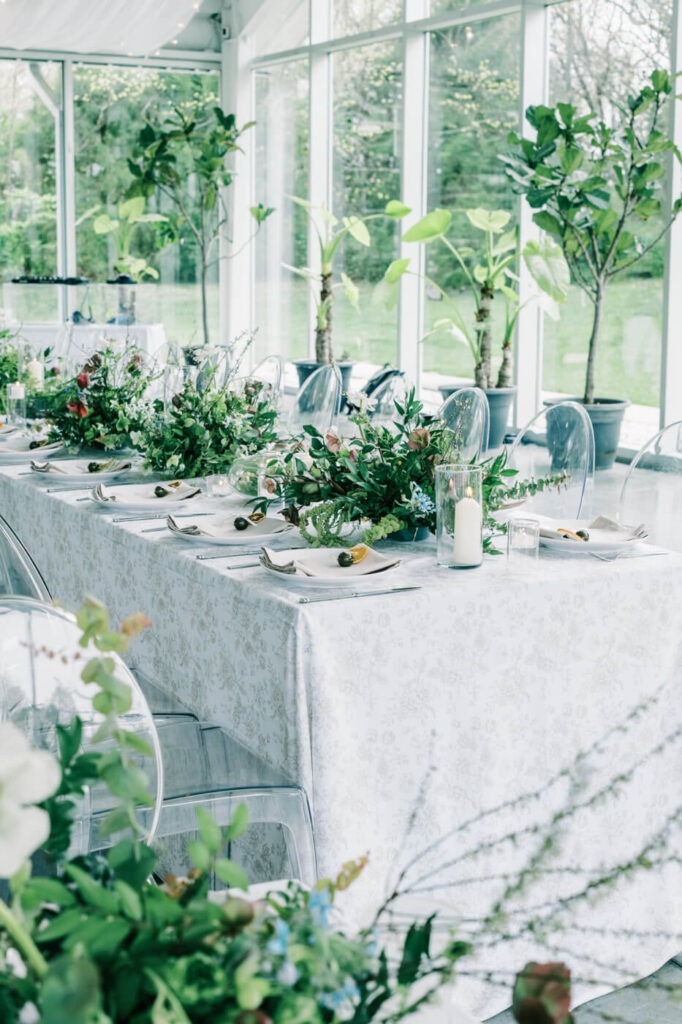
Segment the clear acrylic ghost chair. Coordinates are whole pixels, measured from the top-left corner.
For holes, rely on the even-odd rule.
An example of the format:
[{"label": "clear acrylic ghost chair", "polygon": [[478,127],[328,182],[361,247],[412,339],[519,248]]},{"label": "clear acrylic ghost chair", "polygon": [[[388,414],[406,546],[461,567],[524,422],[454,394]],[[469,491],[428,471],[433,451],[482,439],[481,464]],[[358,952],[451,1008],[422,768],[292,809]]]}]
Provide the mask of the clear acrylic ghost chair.
[{"label": "clear acrylic ghost chair", "polygon": [[403,373],[398,372],[388,376],[374,389],[368,395],[371,407],[369,413],[370,418],[374,423],[389,426],[395,419],[398,414],[395,407],[395,402],[403,403],[410,388],[409,382]]},{"label": "clear acrylic ghost chair", "polygon": [[595,460],[594,433],[590,419],[583,406],[575,402],[567,401],[549,406],[540,411],[517,436],[509,452],[508,465],[519,472],[518,480],[537,480],[551,476],[561,478],[561,482],[548,486],[524,503],[523,511],[553,517],[565,517],[570,520],[591,517]]},{"label": "clear acrylic ghost chair", "polygon": [[[74,617],[41,601],[25,597],[0,597],[0,720],[10,720],[24,731],[35,746],[57,750],[56,725],[68,725],[76,714],[83,721],[83,749],[99,749],[93,743],[94,735],[103,719],[93,708],[94,687],[81,681],[81,670],[86,656],[79,644],[81,633]],[[143,820],[153,837],[159,821],[164,783],[163,763],[156,729],[147,704],[134,678],[119,656],[112,652],[116,676],[131,688],[131,708],[119,718],[122,726],[146,742],[154,755],[143,759],[154,804]],[[81,829],[75,832],[81,838],[73,852],[87,852],[86,838],[91,821],[108,813],[118,803],[103,784],[94,784],[83,800],[80,810]]]},{"label": "clear acrylic ghost chair", "polygon": [[289,434],[296,435],[307,425],[313,426],[323,434],[333,426],[339,413],[341,401],[342,385],[340,372],[334,364],[322,366],[313,372],[302,385],[294,399],[294,404],[287,418],[286,427]]},{"label": "clear acrylic ghost chair", "polygon": [[673,550],[682,551],[682,421],[677,421],[664,428],[646,443],[633,459],[628,469],[620,495],[619,508],[619,519],[623,524],[636,525],[642,523],[647,527],[650,542]]},{"label": "clear acrylic ghost chair", "polygon": [[40,601],[50,601],[50,594],[46,583],[26,549],[4,518],[0,515],[0,595],[11,595],[35,598]]},{"label": "clear acrylic ghost chair", "polygon": [[480,459],[488,448],[490,416],[488,400],[483,390],[476,387],[464,387],[452,393],[443,403],[436,414],[436,419],[441,421],[452,432],[453,450],[453,458],[463,462],[470,462],[473,458]]},{"label": "clear acrylic ghost chair", "polygon": [[[195,805],[197,794],[227,802],[218,805],[227,808],[230,804],[232,790],[238,789],[249,806],[252,819],[281,825],[289,858],[289,872],[305,871],[305,875],[295,873],[290,876],[314,882],[314,847],[311,816],[305,791],[291,782],[245,748],[220,727],[200,723],[195,715],[137,670],[126,667],[118,656],[114,656],[120,669],[120,677],[134,688],[134,705],[153,734],[154,746],[165,769],[161,774],[164,804],[163,829],[166,836],[172,834],[175,818],[164,810],[171,800],[180,799],[179,822],[187,822],[187,807]],[[13,586],[12,596],[22,592],[20,597],[0,597],[0,613],[4,603],[14,600],[51,612],[49,591],[30,556],[9,528],[2,529],[5,520],[0,520],[0,567],[7,565],[7,582]],[[98,824],[109,808],[107,791],[101,788],[92,802],[92,814],[81,828],[81,842],[89,849],[97,840]],[[0,617],[0,720],[3,716],[3,681],[6,677],[2,641],[2,621]],[[55,611],[67,622],[66,635],[71,631],[72,648],[78,650],[77,641],[80,634],[72,617]],[[279,809],[268,793],[273,787],[282,799]],[[77,672],[75,686],[81,698],[84,687]],[[69,699],[66,713],[68,718],[75,711]],[[190,806],[181,802],[189,796],[193,797]],[[150,815],[144,812],[145,823],[150,824]],[[87,700],[91,701],[92,691],[86,689]],[[85,710],[93,714],[89,702]]]}]

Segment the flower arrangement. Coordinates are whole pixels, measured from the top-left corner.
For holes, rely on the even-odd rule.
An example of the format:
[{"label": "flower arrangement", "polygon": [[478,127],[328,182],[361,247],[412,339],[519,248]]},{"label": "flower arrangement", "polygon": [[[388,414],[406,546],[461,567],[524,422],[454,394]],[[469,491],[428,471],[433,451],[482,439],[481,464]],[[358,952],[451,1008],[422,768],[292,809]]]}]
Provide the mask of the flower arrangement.
[{"label": "flower arrangement", "polygon": [[191,477],[202,476],[224,472],[239,455],[254,454],[276,440],[274,425],[276,413],[266,386],[257,381],[249,381],[240,393],[228,386],[217,388],[214,377],[200,389],[190,382],[168,402],[156,400],[151,411],[134,438],[136,447],[144,454],[145,464],[153,470]]},{"label": "flower arrangement", "polygon": [[[274,457],[266,467],[265,489],[284,494],[287,518],[298,525],[304,538],[314,546],[336,546],[343,543],[343,535],[350,524],[368,523],[362,537],[366,545],[388,538],[403,530],[414,536],[422,528],[436,532],[435,470],[438,465],[456,461],[461,439],[440,421],[424,425],[421,405],[412,389],[403,403],[395,402],[396,417],[391,427],[375,424],[364,405],[351,418],[360,436],[344,441],[332,430],[323,435],[313,426],[304,427],[307,444],[297,441],[286,455]],[[546,479],[508,482],[518,471],[506,467],[506,451],[498,456],[484,461],[483,494],[487,522],[499,532],[501,527],[489,517],[507,501],[536,493],[548,486],[560,486],[564,478],[561,474]],[[490,539],[486,537],[483,548],[489,553],[499,553]],[[255,504],[263,511],[270,499],[262,498]]]},{"label": "flower arrangement", "polygon": [[61,440],[73,447],[112,450],[131,444],[131,434],[140,429],[144,416],[143,396],[154,376],[145,368],[141,354],[129,348],[122,354],[106,348],[93,354],[78,374],[58,384],[49,397],[46,418],[50,425],[50,440]]},{"label": "flower arrangement", "polygon": [[15,336],[8,329],[2,329],[0,333],[0,413],[5,412],[6,385],[18,380],[18,349],[13,343]]}]

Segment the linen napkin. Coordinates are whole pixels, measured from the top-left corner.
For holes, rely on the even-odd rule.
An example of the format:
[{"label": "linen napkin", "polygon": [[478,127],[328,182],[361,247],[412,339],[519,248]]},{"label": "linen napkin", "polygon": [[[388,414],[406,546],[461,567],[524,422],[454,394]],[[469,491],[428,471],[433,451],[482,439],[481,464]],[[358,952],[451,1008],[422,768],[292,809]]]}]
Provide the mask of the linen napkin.
[{"label": "linen napkin", "polygon": [[[614,539],[621,539],[627,541],[645,540],[649,533],[643,523],[636,526],[626,526],[607,516],[599,515],[587,527],[588,531],[592,529],[613,533]],[[562,527],[561,520],[545,520],[540,523],[540,536],[547,539],[557,539],[558,531]],[[573,526],[567,528],[574,529]]]},{"label": "linen napkin", "polygon": [[301,574],[310,577],[345,580],[383,572],[400,564],[400,559],[389,559],[370,549],[367,560],[350,567],[343,568],[334,563],[326,564],[320,561],[320,555],[323,549],[306,550],[298,559],[291,559],[291,551],[280,552],[263,546],[261,560],[265,567],[287,575]]},{"label": "linen napkin", "polygon": [[51,472],[66,474],[67,471],[53,462],[39,462],[31,459],[30,466],[32,471],[45,474]]}]

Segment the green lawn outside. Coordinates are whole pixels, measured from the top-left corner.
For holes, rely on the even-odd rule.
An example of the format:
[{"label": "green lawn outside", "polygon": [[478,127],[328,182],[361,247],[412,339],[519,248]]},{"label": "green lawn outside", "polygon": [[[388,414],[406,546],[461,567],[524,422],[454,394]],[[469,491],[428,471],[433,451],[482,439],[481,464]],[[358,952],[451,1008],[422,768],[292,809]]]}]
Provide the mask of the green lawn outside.
[{"label": "green lawn outside", "polygon": [[[637,404],[657,406],[659,401],[662,289],[662,279],[632,278],[612,283],[608,292],[597,369],[597,392],[608,397],[626,397]],[[557,323],[545,317],[543,389],[580,395],[582,390],[591,318],[591,307],[579,290],[572,288]],[[337,300],[334,312],[335,351],[365,362],[397,362],[397,312],[388,312],[373,300],[373,288],[369,285],[361,287],[360,312],[353,310],[342,296]],[[285,282],[277,311],[268,302],[268,285],[258,286],[255,308],[261,324],[256,348],[260,356],[275,348],[284,335],[288,341],[287,350],[290,359],[307,355],[307,297],[305,281]],[[184,344],[201,341],[199,294],[195,285],[145,284],[137,287],[138,319],[148,322],[163,321],[169,340]],[[424,341],[423,364],[425,371],[465,377],[473,374],[469,349],[442,332]],[[48,287],[4,286],[3,304],[21,320],[50,320],[56,318],[56,290]],[[91,286],[89,297],[96,318],[113,316],[112,290]],[[444,303],[426,299],[426,328],[445,315]],[[212,335],[217,338],[218,285],[210,285]],[[464,318],[473,319],[473,303],[467,292],[460,296],[459,307]],[[77,300],[81,308],[85,308],[85,290],[78,289]]]}]

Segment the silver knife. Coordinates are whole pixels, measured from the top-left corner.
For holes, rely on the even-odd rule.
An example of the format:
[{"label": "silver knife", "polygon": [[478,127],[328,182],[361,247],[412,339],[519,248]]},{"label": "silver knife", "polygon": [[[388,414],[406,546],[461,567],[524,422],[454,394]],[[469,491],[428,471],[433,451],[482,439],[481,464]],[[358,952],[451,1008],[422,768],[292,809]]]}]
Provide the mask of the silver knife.
[{"label": "silver knife", "polygon": [[373,596],[380,596],[398,593],[402,593],[421,589],[420,585],[410,585],[412,586],[397,587],[381,590],[353,591],[345,593],[326,594],[322,594],[310,596],[303,596],[298,598],[298,603],[303,604],[349,599],[349,598]]},{"label": "silver knife", "polygon": [[[146,514],[137,516],[116,516],[110,521],[113,523],[121,523],[153,520],[166,517],[168,513],[166,511],[159,513]],[[174,518],[193,518],[201,516],[212,516],[216,514],[215,512],[205,512],[203,513],[194,512],[190,513],[174,513]]]},{"label": "silver knife", "polygon": [[[262,548],[257,549],[243,550],[237,550],[230,553],[217,553],[199,554],[194,557],[198,560],[210,560],[227,558],[245,556],[260,555]],[[305,548],[301,547],[299,548],[292,548],[286,550],[302,550]]]}]

